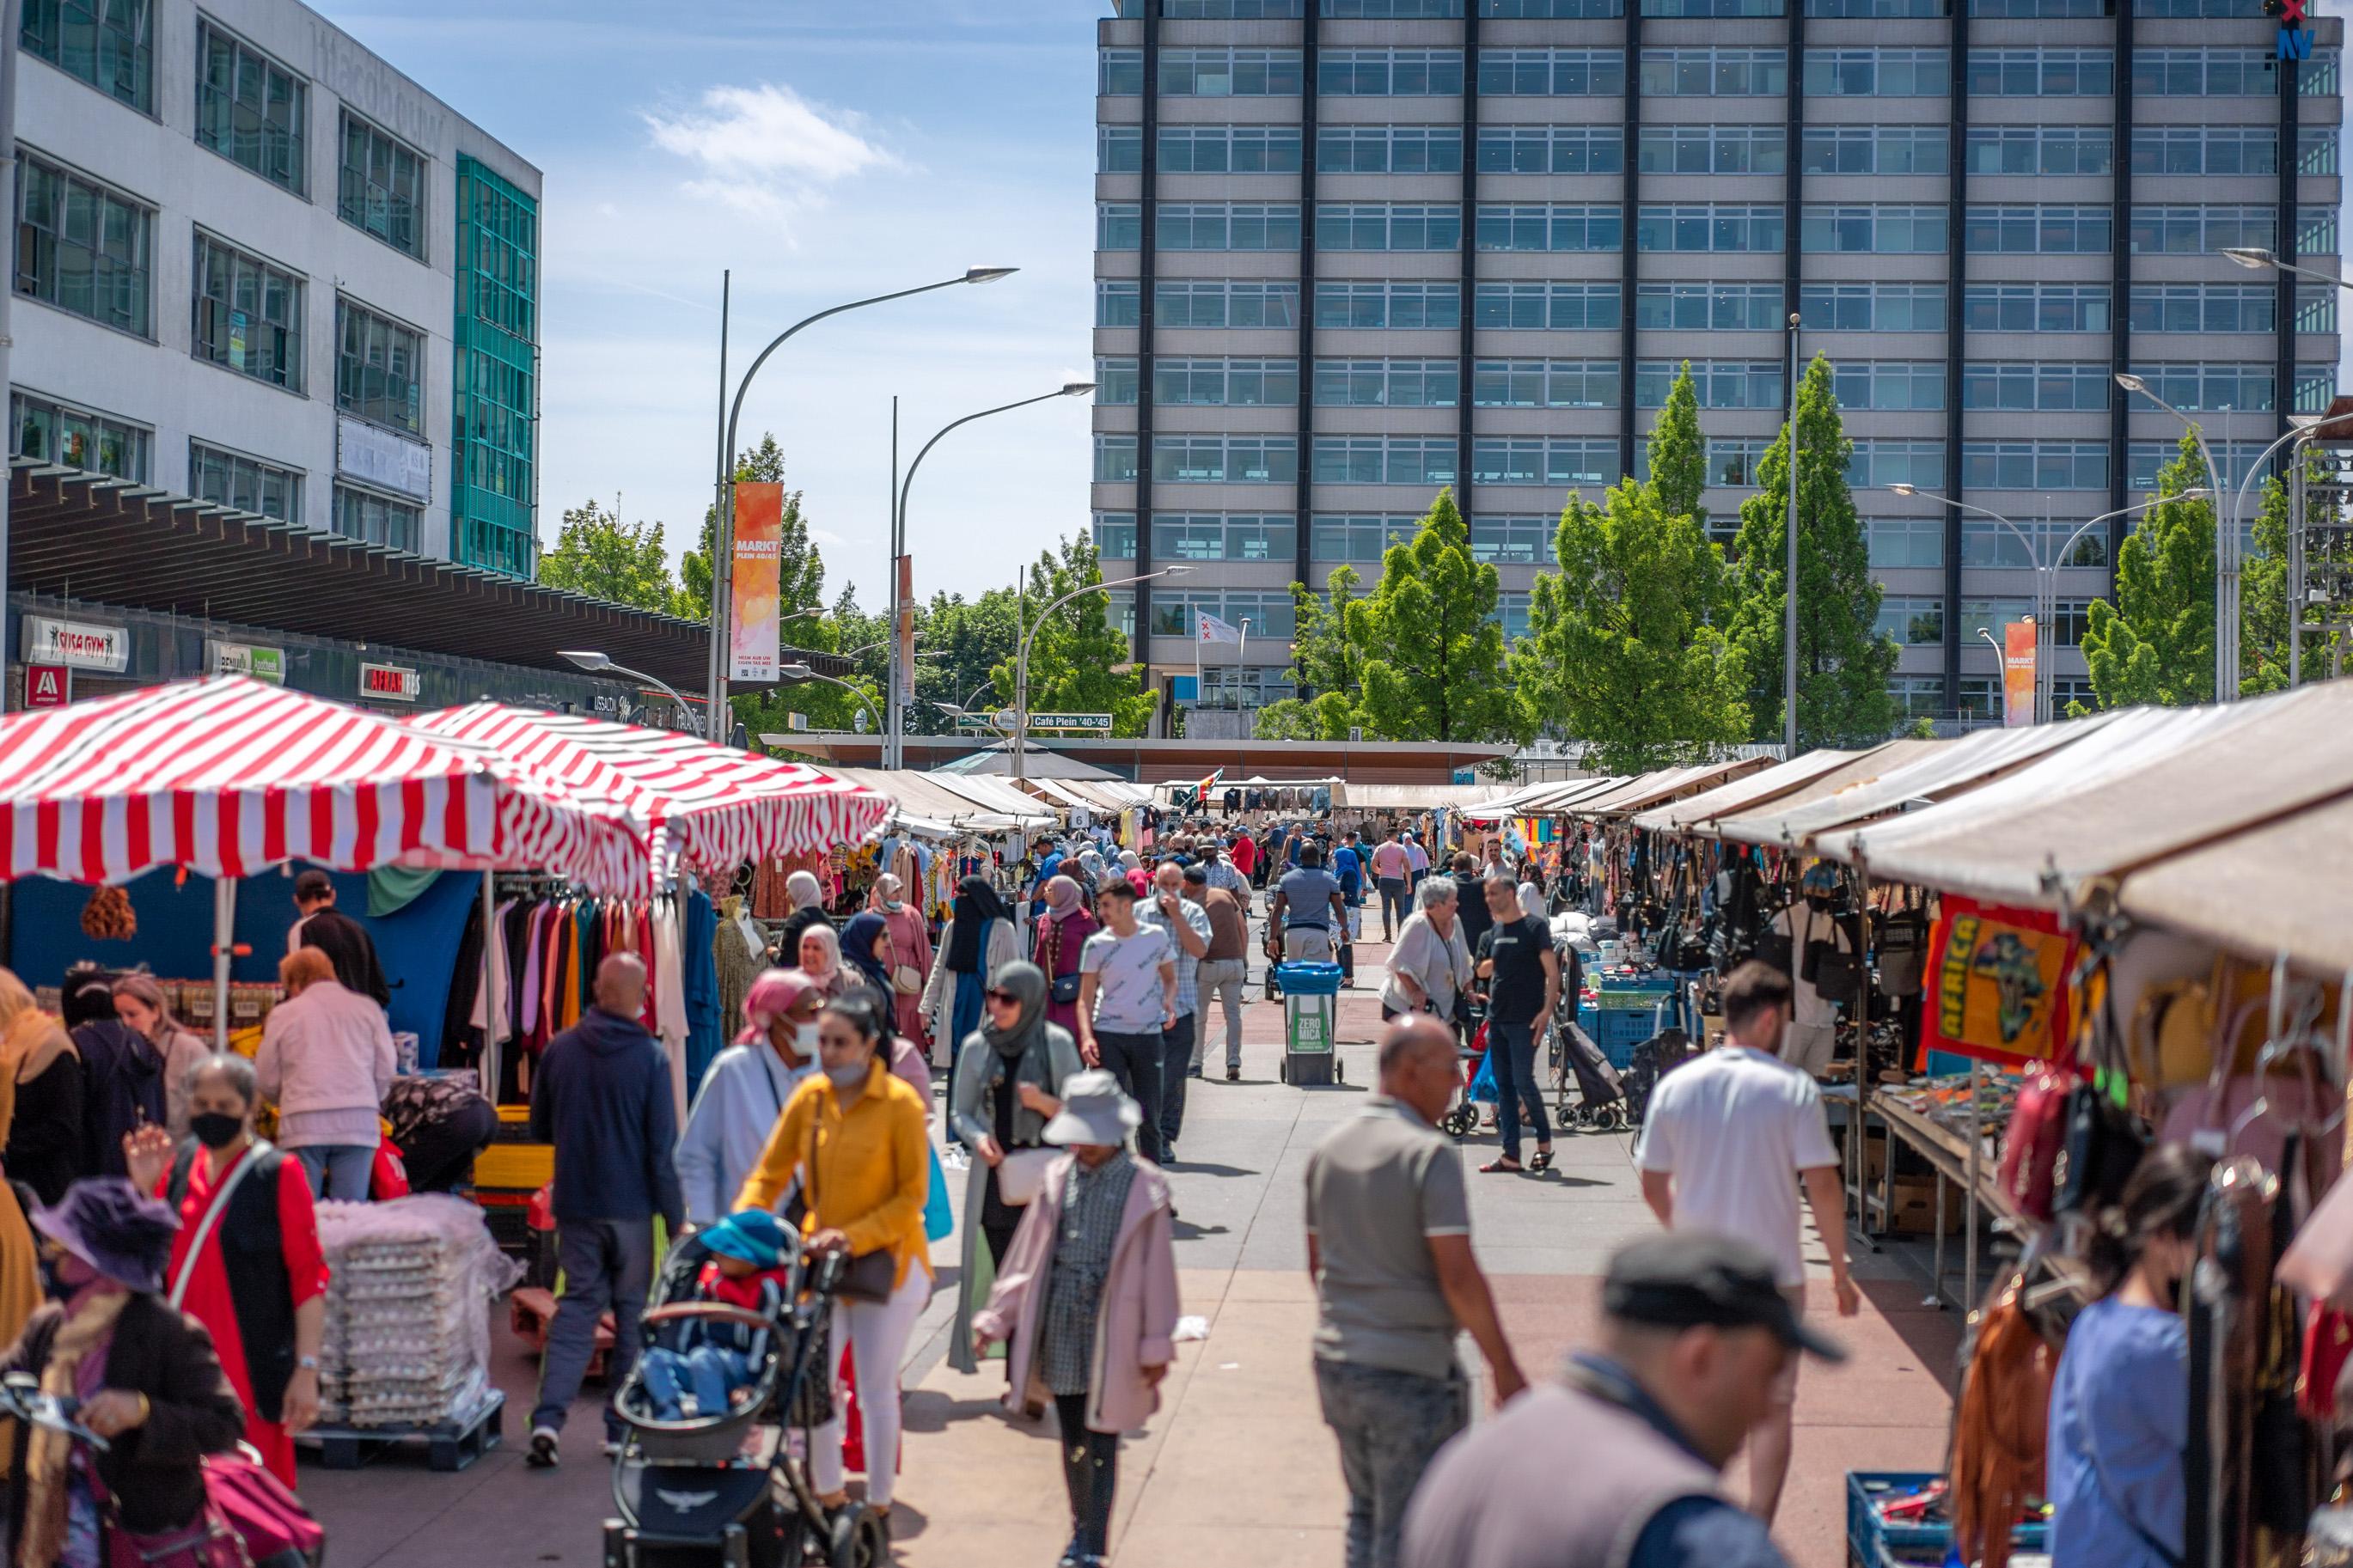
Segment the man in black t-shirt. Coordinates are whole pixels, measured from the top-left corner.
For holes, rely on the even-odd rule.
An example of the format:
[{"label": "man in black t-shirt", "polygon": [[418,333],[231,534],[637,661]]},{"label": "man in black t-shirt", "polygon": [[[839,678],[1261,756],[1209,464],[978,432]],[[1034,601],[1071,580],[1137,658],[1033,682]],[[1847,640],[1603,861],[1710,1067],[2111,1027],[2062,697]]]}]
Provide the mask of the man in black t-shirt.
[{"label": "man in black t-shirt", "polygon": [[1525,1104],[1536,1142],[1536,1155],[1525,1169],[1543,1171],[1552,1163],[1551,1131],[1535,1070],[1535,1043],[1558,1004],[1562,976],[1547,922],[1521,910],[1515,885],[1506,877],[1489,878],[1482,889],[1493,924],[1481,942],[1479,973],[1486,981],[1488,1043],[1497,1090],[1501,1158],[1480,1168],[1486,1173],[1519,1173],[1519,1110]]}]

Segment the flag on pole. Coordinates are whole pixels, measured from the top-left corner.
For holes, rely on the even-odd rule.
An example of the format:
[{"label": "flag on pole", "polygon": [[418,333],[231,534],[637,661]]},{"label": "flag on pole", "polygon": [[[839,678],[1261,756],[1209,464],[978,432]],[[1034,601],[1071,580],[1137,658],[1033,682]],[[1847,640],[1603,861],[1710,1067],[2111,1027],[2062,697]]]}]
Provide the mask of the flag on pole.
[{"label": "flag on pole", "polygon": [[1197,626],[1196,640],[1199,643],[1241,643],[1241,633],[1236,626],[1204,610],[1196,610]]}]

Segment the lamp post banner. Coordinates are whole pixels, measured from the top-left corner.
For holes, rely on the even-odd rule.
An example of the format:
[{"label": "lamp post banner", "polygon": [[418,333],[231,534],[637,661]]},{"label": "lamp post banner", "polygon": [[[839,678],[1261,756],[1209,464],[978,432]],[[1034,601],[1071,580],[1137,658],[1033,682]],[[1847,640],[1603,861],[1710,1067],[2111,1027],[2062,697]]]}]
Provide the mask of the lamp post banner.
[{"label": "lamp post banner", "polygon": [[2035,721],[2037,680],[2037,624],[2031,621],[2010,622],[2005,626],[2002,667],[2004,727],[2031,726]]},{"label": "lamp post banner", "polygon": [[915,604],[913,593],[912,555],[902,554],[896,560],[897,582],[896,624],[893,629],[894,654],[892,675],[902,710],[915,701],[914,627]]},{"label": "lamp post banner", "polygon": [[741,681],[774,682],[777,678],[780,662],[780,552],[783,486],[779,483],[738,483],[734,488],[734,522],[731,564],[730,679]]}]

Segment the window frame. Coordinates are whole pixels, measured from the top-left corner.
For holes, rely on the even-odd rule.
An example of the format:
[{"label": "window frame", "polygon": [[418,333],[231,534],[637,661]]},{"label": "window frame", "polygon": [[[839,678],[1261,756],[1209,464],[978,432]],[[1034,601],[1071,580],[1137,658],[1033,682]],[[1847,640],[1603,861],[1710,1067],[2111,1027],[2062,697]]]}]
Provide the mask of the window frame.
[{"label": "window frame", "polygon": [[[10,286],[16,297],[32,300],[147,343],[158,342],[156,228],[159,208],[121,188],[19,142],[13,222],[15,229]],[[31,198],[33,182],[26,177],[27,166],[36,164],[61,188],[77,184],[87,188],[99,205],[93,209],[90,242],[82,248],[96,258],[110,226],[104,203],[126,209],[134,224],[136,259],[128,265],[140,275],[140,325],[130,326],[25,287],[26,205]],[[68,220],[61,213],[53,228],[38,231],[50,235],[49,253],[53,262],[57,247],[67,243]],[[94,303],[112,292],[93,267],[90,295]]]},{"label": "window frame", "polygon": [[[188,494],[202,500],[300,526],[304,522],[302,500],[308,470],[231,448],[192,435],[188,440]],[[257,486],[270,473],[286,481],[290,510],[284,513],[272,513],[259,508],[237,508],[232,501],[207,497],[198,479],[200,465],[206,458],[215,459],[233,468],[239,466],[252,468]]]},{"label": "window frame", "polygon": [[[335,311],[335,377],[334,405],[338,415],[352,417],[418,441],[429,441],[429,409],[425,389],[430,384],[430,333],[338,289]],[[415,371],[409,379],[417,409],[416,423],[406,424],[367,412],[364,396],[345,402],[344,379],[345,346],[353,312],[385,328],[385,361],[377,373],[389,381],[394,335],[404,334],[414,340],[409,349]],[[357,362],[364,374],[369,367],[364,352]]]},{"label": "window frame", "polygon": [[[311,82],[308,77],[199,10],[195,37],[196,63],[194,84],[195,143],[305,203],[311,202]],[[236,93],[244,74],[243,56],[249,55],[259,66],[264,108],[255,112],[266,115],[273,71],[282,74],[292,86],[291,161],[292,184],[238,156],[229,146],[206,139],[212,117],[207,115],[207,95],[220,91],[210,82],[210,43],[216,40],[227,46],[231,85],[227,100],[230,144],[236,142],[235,114],[241,105]]]},{"label": "window frame", "polygon": [[[199,225],[192,226],[190,291],[190,357],[298,396],[307,396],[308,358],[308,277]],[[264,299],[273,276],[290,295],[290,325],[271,322],[258,311],[249,319],[248,346],[243,352],[251,361],[251,331],[274,325],[282,335],[278,374],[274,377],[230,362],[232,322],[221,321],[217,354],[212,351],[206,330],[208,301],[217,306],[217,312],[234,317],[241,279],[236,269],[249,266],[260,274]],[[216,260],[216,253],[233,267],[227,293],[216,299],[206,291],[206,282]],[[290,367],[284,363],[290,348]]]},{"label": "window frame", "polygon": [[[345,104],[340,105],[337,130],[337,182],[336,214],[338,220],[421,265],[430,266],[434,239],[429,216],[433,203],[433,160],[420,149]],[[374,138],[381,138],[387,148],[387,173],[396,181],[402,153],[416,162],[416,191],[408,215],[415,233],[415,248],[406,247],[353,215],[353,205],[344,189],[344,179],[352,168],[347,158],[354,128]],[[375,142],[370,140],[363,182],[368,182],[375,164]],[[388,185],[386,201],[398,202],[397,189]],[[367,211],[367,192],[364,190],[360,211]]]}]

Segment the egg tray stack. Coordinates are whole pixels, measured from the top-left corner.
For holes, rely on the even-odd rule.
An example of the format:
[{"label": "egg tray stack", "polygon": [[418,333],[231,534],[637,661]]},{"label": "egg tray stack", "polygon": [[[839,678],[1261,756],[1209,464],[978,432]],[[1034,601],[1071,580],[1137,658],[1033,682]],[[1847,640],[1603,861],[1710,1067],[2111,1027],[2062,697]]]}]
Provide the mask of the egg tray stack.
[{"label": "egg tray stack", "polygon": [[322,1423],[346,1429],[392,1431],[427,1428],[473,1409],[487,1386],[490,1301],[512,1285],[515,1270],[492,1242],[478,1207],[447,1194],[422,1194],[383,1204],[322,1204],[318,1210],[322,1244],[330,1270],[322,1357]]}]

